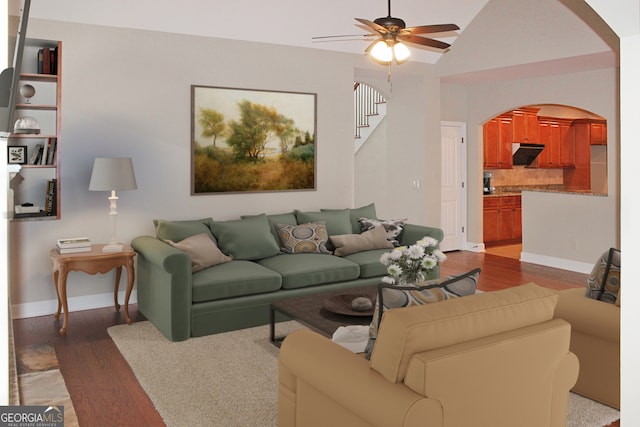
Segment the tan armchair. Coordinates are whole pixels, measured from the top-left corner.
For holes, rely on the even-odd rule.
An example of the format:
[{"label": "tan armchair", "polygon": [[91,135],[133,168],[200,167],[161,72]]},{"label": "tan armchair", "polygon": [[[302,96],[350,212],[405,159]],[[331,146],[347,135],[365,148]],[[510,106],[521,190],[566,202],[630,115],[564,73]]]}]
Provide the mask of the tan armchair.
[{"label": "tan armchair", "polygon": [[555,317],[563,319],[570,323],[572,328],[570,349],[579,359],[580,363],[579,376],[576,384],[572,391],[615,408],[620,409],[620,306],[586,297],[584,288],[575,288],[557,292],[560,298],[555,311]]},{"label": "tan armchair", "polygon": [[385,312],[370,362],[308,329],[291,333],[284,342],[279,357],[279,427],[374,426],[384,427],[403,426],[513,427],[566,426],[568,391],[575,383],[578,373],[578,359],[569,351],[570,325],[562,319],[552,319],[558,296],[549,290],[530,284],[506,290],[475,295],[422,306],[390,310]]}]

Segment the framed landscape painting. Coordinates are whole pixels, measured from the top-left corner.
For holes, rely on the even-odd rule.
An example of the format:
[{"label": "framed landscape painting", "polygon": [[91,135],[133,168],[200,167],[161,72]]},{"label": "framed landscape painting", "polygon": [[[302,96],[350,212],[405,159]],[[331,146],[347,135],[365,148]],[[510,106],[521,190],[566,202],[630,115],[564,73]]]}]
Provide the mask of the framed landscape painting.
[{"label": "framed landscape painting", "polygon": [[191,158],[192,164],[191,195],[240,192],[287,191],[316,190],[316,94],[201,86],[191,85]]}]

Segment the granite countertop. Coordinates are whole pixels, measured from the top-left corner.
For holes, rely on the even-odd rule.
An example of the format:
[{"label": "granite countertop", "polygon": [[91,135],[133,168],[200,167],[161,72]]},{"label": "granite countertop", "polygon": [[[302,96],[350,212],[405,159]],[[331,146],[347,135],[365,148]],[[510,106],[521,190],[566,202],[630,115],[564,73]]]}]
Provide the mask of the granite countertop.
[{"label": "granite countertop", "polygon": [[509,186],[497,187],[494,193],[484,195],[484,197],[516,196],[521,195],[522,191],[530,191],[554,193],[565,194],[577,194],[591,196],[607,196],[607,194],[598,193],[594,193],[589,190],[573,190],[565,188],[563,185],[542,185],[538,186],[533,185],[529,186]]}]

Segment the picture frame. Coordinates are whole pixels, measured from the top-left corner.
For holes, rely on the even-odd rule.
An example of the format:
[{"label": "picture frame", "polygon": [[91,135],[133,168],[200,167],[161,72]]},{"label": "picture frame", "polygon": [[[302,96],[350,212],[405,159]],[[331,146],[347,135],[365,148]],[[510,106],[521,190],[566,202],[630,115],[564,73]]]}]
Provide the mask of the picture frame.
[{"label": "picture frame", "polygon": [[317,143],[316,139],[317,97],[316,93],[293,92],[192,85],[191,90],[191,195],[232,193],[295,191],[316,191],[316,173]]},{"label": "picture frame", "polygon": [[27,164],[27,146],[19,145],[11,145],[7,147],[7,156],[8,164]]}]

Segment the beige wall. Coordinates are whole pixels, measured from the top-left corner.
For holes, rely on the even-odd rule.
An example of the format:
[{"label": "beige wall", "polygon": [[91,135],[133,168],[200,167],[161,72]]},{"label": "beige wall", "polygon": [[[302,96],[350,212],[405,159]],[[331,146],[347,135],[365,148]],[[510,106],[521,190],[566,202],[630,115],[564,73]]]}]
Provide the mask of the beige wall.
[{"label": "beige wall", "polygon": [[369,71],[356,69],[355,80],[367,83],[380,91],[387,99],[387,116],[355,156],[355,180],[354,185],[355,205],[365,204],[369,200],[375,200],[379,218],[408,218],[410,222],[440,226],[440,138],[439,79],[433,77],[433,66],[414,63],[392,68],[391,85],[386,79],[386,75],[376,79]]},{"label": "beige wall", "polygon": [[[85,235],[97,243],[109,238],[107,194],[87,191],[93,158],[100,156],[129,156],[133,158],[138,184],[137,191],[120,192],[118,238],[127,242],[137,235],[153,233],[152,218],[177,219],[211,217],[222,220],[236,218],[241,214],[251,214],[350,206],[353,198],[352,99],[353,66],[352,55],[145,31],[37,20],[31,20],[28,37],[63,40],[62,151],[62,217],[61,221],[15,222],[11,224],[12,272],[12,300],[13,304],[38,303],[23,308],[32,312],[45,311],[55,299],[47,254],[59,237]],[[191,84],[317,93],[317,191],[190,196],[190,88]],[[69,297],[104,295],[110,292],[112,275],[87,277],[77,272],[69,276]]]},{"label": "beige wall", "polygon": [[[355,68],[362,70],[371,81],[386,82],[387,69],[373,64],[363,56],[307,49],[108,27],[31,19],[28,37],[63,40],[62,148],[61,159],[62,217],[61,221],[11,222],[11,294],[15,316],[49,314],[55,311],[55,292],[51,282],[48,252],[59,237],[86,235],[96,243],[109,239],[107,194],[87,191],[93,158],[100,156],[129,156],[133,158],[139,189],[119,193],[118,238],[126,242],[140,234],[153,234],[152,218],[187,219],[207,217],[223,220],[250,214],[347,207],[375,201],[381,216],[409,218],[412,222],[439,225],[439,210],[425,209],[427,199],[439,202],[439,187],[431,186],[418,193],[407,191],[410,176],[425,182],[436,181],[439,174],[439,157],[427,156],[427,152],[438,152],[440,134],[427,134],[427,128],[439,124],[438,79],[429,78],[429,65],[411,64],[395,70],[386,138],[394,141],[388,154],[381,159],[376,172],[386,178],[374,184],[391,188],[381,196],[376,189],[363,199],[354,197],[353,85]],[[317,191],[190,196],[190,88],[191,84],[317,93]],[[112,274],[91,276],[73,272],[68,279],[71,310],[111,305]]]}]

